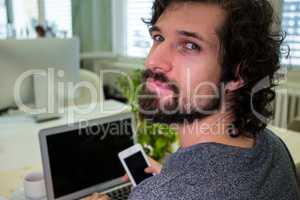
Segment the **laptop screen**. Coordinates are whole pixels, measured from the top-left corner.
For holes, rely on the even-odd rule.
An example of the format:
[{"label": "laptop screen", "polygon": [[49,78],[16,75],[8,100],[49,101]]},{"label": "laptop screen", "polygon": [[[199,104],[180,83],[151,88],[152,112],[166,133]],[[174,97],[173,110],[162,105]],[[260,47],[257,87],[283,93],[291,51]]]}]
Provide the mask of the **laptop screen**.
[{"label": "laptop screen", "polygon": [[118,153],[123,150],[133,145],[133,136],[131,124],[131,119],[126,119],[124,120],[116,121],[97,125],[57,134],[46,136],[46,140],[48,149],[48,153],[53,186],[54,195],[55,199],[99,184],[104,183],[123,176],[125,172],[118,158]]}]

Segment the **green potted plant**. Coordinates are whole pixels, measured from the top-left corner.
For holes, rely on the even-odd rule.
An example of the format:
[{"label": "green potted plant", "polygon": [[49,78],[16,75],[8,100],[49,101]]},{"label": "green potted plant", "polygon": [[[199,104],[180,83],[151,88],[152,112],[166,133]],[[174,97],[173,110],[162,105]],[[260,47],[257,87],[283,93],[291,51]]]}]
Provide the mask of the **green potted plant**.
[{"label": "green potted plant", "polygon": [[138,142],[142,145],[145,151],[148,155],[156,160],[160,161],[168,154],[174,152],[174,146],[176,146],[177,141],[177,134],[175,130],[169,126],[164,124],[156,123],[152,123],[139,117],[139,106],[138,102],[139,86],[141,85],[142,75],[142,70],[138,69],[132,72],[128,77],[122,76],[118,77],[118,85],[121,92],[125,98],[127,98],[128,102],[130,105],[133,113],[135,117],[137,134],[137,138]]}]

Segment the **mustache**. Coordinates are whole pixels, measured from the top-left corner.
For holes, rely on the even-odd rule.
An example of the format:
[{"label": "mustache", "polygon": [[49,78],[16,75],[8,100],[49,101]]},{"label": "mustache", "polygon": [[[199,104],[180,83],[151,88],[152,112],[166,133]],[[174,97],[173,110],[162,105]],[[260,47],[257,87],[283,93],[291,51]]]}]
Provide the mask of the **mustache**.
[{"label": "mustache", "polygon": [[150,69],[147,69],[143,71],[142,76],[144,82],[146,82],[148,78],[153,78],[151,79],[157,80],[163,82],[170,82],[169,80],[164,73],[160,72],[154,72],[154,71]]},{"label": "mustache", "polygon": [[148,80],[146,79],[152,78],[154,80],[161,81],[159,82],[166,83],[168,86],[174,93],[179,94],[179,88],[176,83],[175,81],[171,81],[164,73],[160,72],[156,72],[150,69],[147,69],[143,71],[142,76],[142,82],[144,83]]}]

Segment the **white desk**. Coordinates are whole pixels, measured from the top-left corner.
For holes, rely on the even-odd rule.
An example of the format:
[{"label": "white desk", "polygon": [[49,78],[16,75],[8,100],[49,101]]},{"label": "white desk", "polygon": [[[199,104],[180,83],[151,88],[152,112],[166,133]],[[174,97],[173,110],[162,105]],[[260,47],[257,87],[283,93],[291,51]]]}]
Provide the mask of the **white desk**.
[{"label": "white desk", "polygon": [[[90,112],[84,114],[80,113],[73,107],[68,108],[60,119],[38,124],[32,118],[27,115],[0,117],[0,196],[10,199],[12,193],[18,188],[22,187],[22,181],[25,174],[31,171],[42,170],[40,150],[39,147],[38,133],[41,129],[63,125],[67,123],[72,123],[85,120],[94,119],[116,114],[122,112],[127,112],[130,110],[129,106],[113,101],[105,101],[103,105],[98,105]],[[83,112],[86,107],[82,106],[79,111]]]}]

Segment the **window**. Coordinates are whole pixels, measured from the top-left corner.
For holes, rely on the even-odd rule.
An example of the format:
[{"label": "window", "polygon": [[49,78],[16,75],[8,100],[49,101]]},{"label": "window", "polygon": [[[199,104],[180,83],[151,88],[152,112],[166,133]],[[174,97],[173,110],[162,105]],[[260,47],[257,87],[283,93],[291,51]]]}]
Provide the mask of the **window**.
[{"label": "window", "polygon": [[151,39],[148,30],[147,26],[142,22],[142,18],[147,19],[151,18],[151,10],[153,2],[153,0],[127,0],[127,8],[126,6],[127,14],[127,25],[126,30],[127,28],[125,51],[126,55],[132,57],[145,57],[150,49],[152,40]]},{"label": "window", "polygon": [[13,0],[13,9],[14,29],[17,38],[27,38],[33,36],[34,36],[35,32],[34,33],[34,28],[38,21],[38,4],[37,0]]},{"label": "window", "polygon": [[47,26],[48,25],[53,28],[56,33],[65,37],[66,36],[71,37],[72,35],[72,15],[71,0],[44,0],[45,4],[45,18],[47,22]]},{"label": "window", "polygon": [[286,33],[286,41],[288,45],[290,48],[290,54],[289,58],[283,58],[282,63],[285,64],[295,66],[295,65],[300,66],[300,0],[284,0],[283,8],[282,21],[282,25],[283,29]]},{"label": "window", "polygon": [[0,0],[0,39],[3,38],[5,38],[7,34],[6,30],[7,26],[7,13],[6,9],[5,0]]},{"label": "window", "polygon": [[[46,25],[46,26],[51,28],[52,32],[58,37],[72,37],[72,25],[71,0],[11,0],[12,4],[13,24],[12,31],[14,36],[18,38],[31,38],[36,37],[35,28],[38,24]],[[0,36],[1,38],[2,24],[2,20],[7,28],[7,20],[5,14],[5,19],[2,15],[7,13],[2,11],[5,7],[5,0],[0,0]],[[39,8],[43,8],[40,11]]]}]

